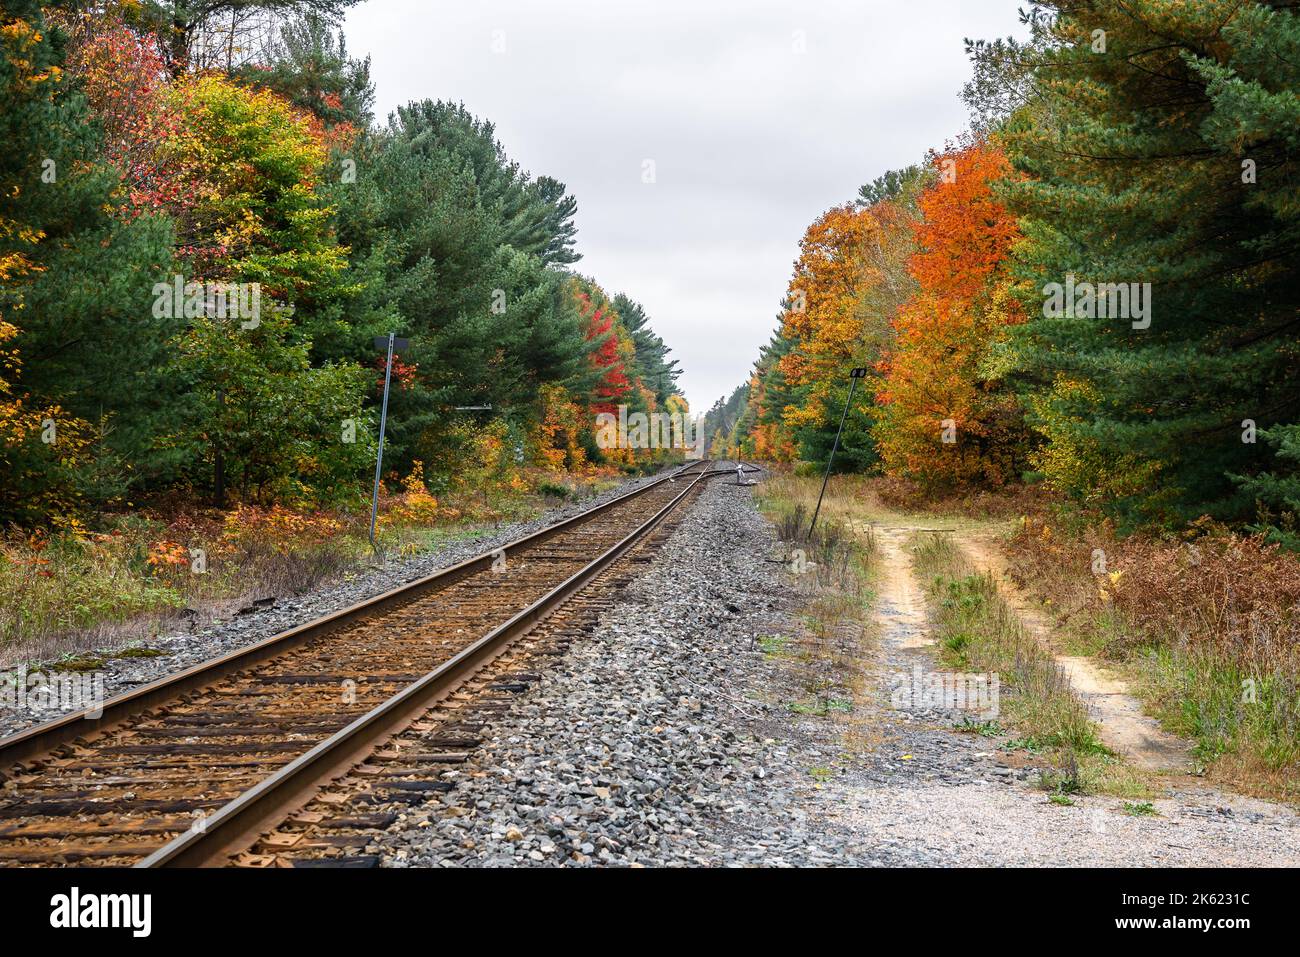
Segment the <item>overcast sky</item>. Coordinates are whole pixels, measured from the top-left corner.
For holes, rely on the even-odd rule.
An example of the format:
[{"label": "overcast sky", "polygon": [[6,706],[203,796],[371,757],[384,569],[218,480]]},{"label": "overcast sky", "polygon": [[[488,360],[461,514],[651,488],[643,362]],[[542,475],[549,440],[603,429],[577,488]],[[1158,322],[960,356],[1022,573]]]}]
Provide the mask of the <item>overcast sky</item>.
[{"label": "overcast sky", "polygon": [[[479,0],[441,4],[430,0],[366,0],[349,13],[345,30],[351,56],[370,55],[380,117],[413,98],[462,100],[473,113],[491,120],[508,154],[527,170],[563,180],[578,200],[578,269],[596,279],[611,296],[620,291],[641,302],[684,369],[680,384],[697,413],[745,380],[760,346],[769,339],[803,231],[823,210],[854,198],[860,184],[918,159],[965,129],[967,116],[957,94],[970,73],[962,38],[1020,35],[1016,0]],[[654,183],[643,182],[646,161],[653,161]]]}]

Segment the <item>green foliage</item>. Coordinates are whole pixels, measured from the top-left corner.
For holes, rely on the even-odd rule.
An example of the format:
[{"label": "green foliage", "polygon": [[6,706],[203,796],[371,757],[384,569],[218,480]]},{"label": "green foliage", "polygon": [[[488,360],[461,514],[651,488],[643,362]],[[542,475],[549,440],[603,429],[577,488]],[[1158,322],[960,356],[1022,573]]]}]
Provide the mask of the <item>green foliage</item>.
[{"label": "green foliage", "polygon": [[391,131],[415,152],[427,158],[436,157],[454,168],[467,170],[474,183],[481,208],[496,222],[495,239],[520,251],[532,253],[548,264],[572,264],[580,257],[572,250],[576,229],[571,220],[576,213],[576,200],[566,194],[564,185],[546,176],[535,180],[510,161],[496,138],[493,123],[473,117],[462,104],[425,100],[400,107],[390,122]]},{"label": "green foliage", "polygon": [[[117,173],[97,160],[98,142],[83,99],[61,67],[63,37],[44,23],[38,3],[8,3],[0,46],[0,136],[7,145],[0,157],[0,325],[7,323],[8,390],[20,411],[1,424],[5,494],[0,502],[0,521],[17,518],[27,523],[53,511],[76,512],[86,491],[99,500],[115,498],[141,478],[168,472],[175,463],[162,456],[144,463],[155,440],[172,421],[167,406],[172,391],[160,372],[172,323],[153,319],[150,312],[151,277],[171,262],[171,233],[165,222],[150,216],[124,222]],[[43,443],[23,422],[25,415],[42,410],[51,411],[58,439]],[[98,429],[92,445],[88,422]]]},{"label": "green foliage", "polygon": [[312,502],[319,495],[356,490],[356,478],[374,458],[373,423],[361,406],[371,376],[355,365],[328,363],[314,368],[309,359],[309,343],[291,337],[292,323],[283,310],[270,309],[255,329],[243,329],[238,322],[203,319],[195,321],[180,342],[176,373],[192,385],[197,407],[189,439],[215,467],[215,455],[221,453],[228,481],[246,500]]},{"label": "green foliage", "polygon": [[219,77],[207,76],[176,82],[170,91],[182,125],[163,151],[182,168],[197,198],[179,222],[180,237],[193,253],[195,275],[202,279],[261,283],[263,295],[294,305],[300,327],[308,338],[320,340],[341,335],[333,305],[347,291],[344,285],[345,253],[335,240],[331,220],[333,212],[315,187],[328,155],[306,122],[270,91],[245,89]]},{"label": "green foliage", "polygon": [[[340,194],[340,239],[350,247],[353,270],[364,289],[348,309],[355,335],[352,348],[339,353],[361,361],[374,361],[367,336],[392,329],[413,340],[404,360],[419,369],[418,377],[394,392],[389,412],[394,464],[401,468],[418,458],[435,471],[451,470],[456,457],[457,406],[489,406],[507,415],[534,415],[539,386],[548,382],[568,382],[581,373],[586,349],[565,274],[547,266],[539,254],[545,241],[523,249],[508,241],[514,227],[500,218],[506,214],[501,201],[487,202],[485,191],[508,191],[496,166],[485,166],[482,185],[463,150],[461,112],[427,103],[402,109],[386,130],[365,139],[357,148],[357,181]],[[496,161],[495,146],[481,162]],[[482,139],[470,138],[469,143],[482,148]]]},{"label": "green foliage", "polygon": [[293,105],[314,114],[327,128],[346,124],[364,129],[372,119],[374,89],[370,79],[370,58],[355,60],[349,58],[345,40],[326,17],[310,11],[281,24],[278,36],[271,45],[267,62],[244,66],[235,74],[242,81],[269,88]]},{"label": "green foliage", "polygon": [[1300,425],[1287,425],[1259,432],[1257,437],[1262,438],[1275,448],[1280,471],[1261,472],[1252,477],[1236,476],[1237,480],[1245,492],[1255,497],[1262,507],[1261,511],[1266,519],[1276,518],[1276,522],[1267,521],[1251,529],[1266,532],[1271,540],[1280,542],[1290,549],[1300,551],[1300,535],[1296,528],[1296,520],[1300,513],[1300,475],[1296,471],[1296,466],[1300,461]]},{"label": "green foliage", "polygon": [[909,207],[914,208],[916,197],[922,188],[934,179],[933,170],[929,165],[911,165],[901,169],[888,171],[871,182],[860,186],[857,202],[860,206],[869,207],[886,200],[902,202]]},{"label": "green foliage", "polygon": [[[428,482],[441,489],[469,477],[519,494],[523,464],[578,468],[601,459],[588,422],[606,371],[591,360],[598,348],[616,357],[630,405],[675,398],[678,368],[639,305],[623,296],[610,308],[608,333],[590,337],[579,294],[600,288],[573,275],[576,201],[556,179],[528,174],[507,157],[490,124],[455,104],[423,100],[400,108],[383,127],[371,128],[370,62],[350,59],[335,19],[353,0],[180,0],[69,4],[64,17],[78,50],[94,48],[102,55],[72,59],[79,76],[63,73],[65,37],[44,25],[38,3],[6,3],[0,78],[0,127],[6,142],[0,172],[0,522],[58,523],[139,494],[226,488],[245,503],[325,504],[351,501],[368,490],[383,369],[371,339],[393,331],[412,340],[394,364],[386,463],[399,480],[425,462]],[[235,283],[259,286],[260,316],[225,319],[198,304],[204,291]],[[159,308],[159,290],[175,289],[176,276],[195,309]],[[105,67],[105,53],[121,65],[126,84]],[[268,45],[255,33],[280,18]],[[104,159],[110,156],[129,169],[129,182]],[[92,90],[93,112],[76,89]]]},{"label": "green foliage", "polygon": [[675,382],[681,374],[677,360],[668,360],[669,349],[664,342],[649,326],[649,318],[640,304],[621,293],[614,296],[613,305],[633,342],[636,355],[632,373],[653,392],[658,407],[662,408],[670,396],[680,394]]},{"label": "green foliage", "polygon": [[[1021,386],[1036,398],[1033,424],[1050,437],[1093,458],[1111,482],[1097,503],[1126,522],[1180,522],[1205,514],[1245,518],[1252,503],[1229,476],[1256,474],[1267,465],[1258,447],[1240,441],[1243,419],[1268,430],[1300,416],[1300,350],[1293,332],[1300,301],[1300,209],[1294,187],[1297,161],[1300,20],[1295,11],[1264,3],[1105,1],[1041,3],[1035,42],[1002,59],[1001,73],[983,81],[985,101],[995,88],[1017,91],[1018,105],[1001,126],[1001,137],[1023,179],[1005,184],[1005,197],[1023,219],[1025,239],[1017,251],[1023,296],[1031,321],[1020,328],[1016,346]],[[1044,318],[1045,285],[1072,277],[1078,282],[1152,283],[1150,328],[1134,328],[1131,318]],[[1104,50],[1093,31],[1105,27]]]}]

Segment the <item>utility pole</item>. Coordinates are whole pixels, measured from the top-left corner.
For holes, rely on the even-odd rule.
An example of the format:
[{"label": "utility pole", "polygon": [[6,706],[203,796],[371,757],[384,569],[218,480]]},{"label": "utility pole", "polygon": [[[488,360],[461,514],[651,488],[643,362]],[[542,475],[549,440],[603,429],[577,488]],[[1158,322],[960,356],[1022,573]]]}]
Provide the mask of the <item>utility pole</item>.
[{"label": "utility pole", "polygon": [[409,340],[395,337],[395,333],[390,332],[387,337],[375,337],[374,342],[376,348],[387,350],[380,428],[372,503],[372,513],[369,532],[369,540],[374,552],[378,552],[376,533],[378,501],[382,467],[382,462],[393,357],[395,350],[405,350],[409,345]]},{"label": "utility pole", "polygon": [[214,445],[214,498],[215,506],[220,509],[225,507],[226,502],[225,487],[225,465],[220,430],[224,422],[225,396],[225,389],[218,389],[217,393],[219,409],[218,416],[217,436]]},{"label": "utility pole", "polygon": [[862,367],[852,369],[850,373],[851,381],[850,389],[847,397],[831,452],[814,514],[807,536],[807,540],[811,541],[833,465],[833,461],[837,450],[856,386],[858,380],[865,377],[868,370]]}]

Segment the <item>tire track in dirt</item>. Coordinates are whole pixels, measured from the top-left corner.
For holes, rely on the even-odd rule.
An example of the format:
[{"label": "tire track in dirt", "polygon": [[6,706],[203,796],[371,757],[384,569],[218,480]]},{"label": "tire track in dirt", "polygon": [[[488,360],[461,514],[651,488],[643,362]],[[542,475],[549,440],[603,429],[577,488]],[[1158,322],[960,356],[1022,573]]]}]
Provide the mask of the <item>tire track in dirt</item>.
[{"label": "tire track in dirt", "polygon": [[914,530],[908,527],[876,526],[877,541],[880,551],[879,572],[877,582],[877,598],[873,612],[882,640],[897,647],[909,649],[931,646],[935,644],[930,632],[923,593],[915,578],[910,557],[904,547],[907,537]]},{"label": "tire track in dirt", "polygon": [[1031,635],[1048,649],[1069,679],[1076,694],[1086,704],[1090,717],[1097,723],[1102,743],[1138,766],[1154,772],[1187,772],[1192,762],[1190,743],[1163,730],[1155,720],[1144,713],[1140,701],[1132,695],[1126,681],[1091,657],[1060,654],[1053,638],[1055,629],[1051,621],[1011,582],[1006,561],[992,536],[966,533],[953,536],[976,570],[991,575],[1001,596]]}]

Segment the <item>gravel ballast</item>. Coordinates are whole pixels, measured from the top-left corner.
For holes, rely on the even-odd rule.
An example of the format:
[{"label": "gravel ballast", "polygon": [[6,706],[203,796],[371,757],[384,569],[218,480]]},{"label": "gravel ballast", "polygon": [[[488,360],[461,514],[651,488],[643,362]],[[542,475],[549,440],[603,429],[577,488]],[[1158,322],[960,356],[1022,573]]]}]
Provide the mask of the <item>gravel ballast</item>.
[{"label": "gravel ballast", "polygon": [[825,760],[810,741],[795,747],[769,734],[768,707],[744,697],[767,679],[766,663],[754,636],[768,633],[792,611],[791,595],[782,595],[780,565],[763,561],[774,546],[767,524],[754,509],[749,488],[715,478],[645,574],[629,584],[593,635],[574,645],[504,716],[465,769],[453,774],[458,786],[426,814],[407,818],[408,827],[387,836],[388,864],[400,866],[607,864],[639,865],[788,864],[819,865],[851,863],[833,836],[810,828],[808,760]]}]

